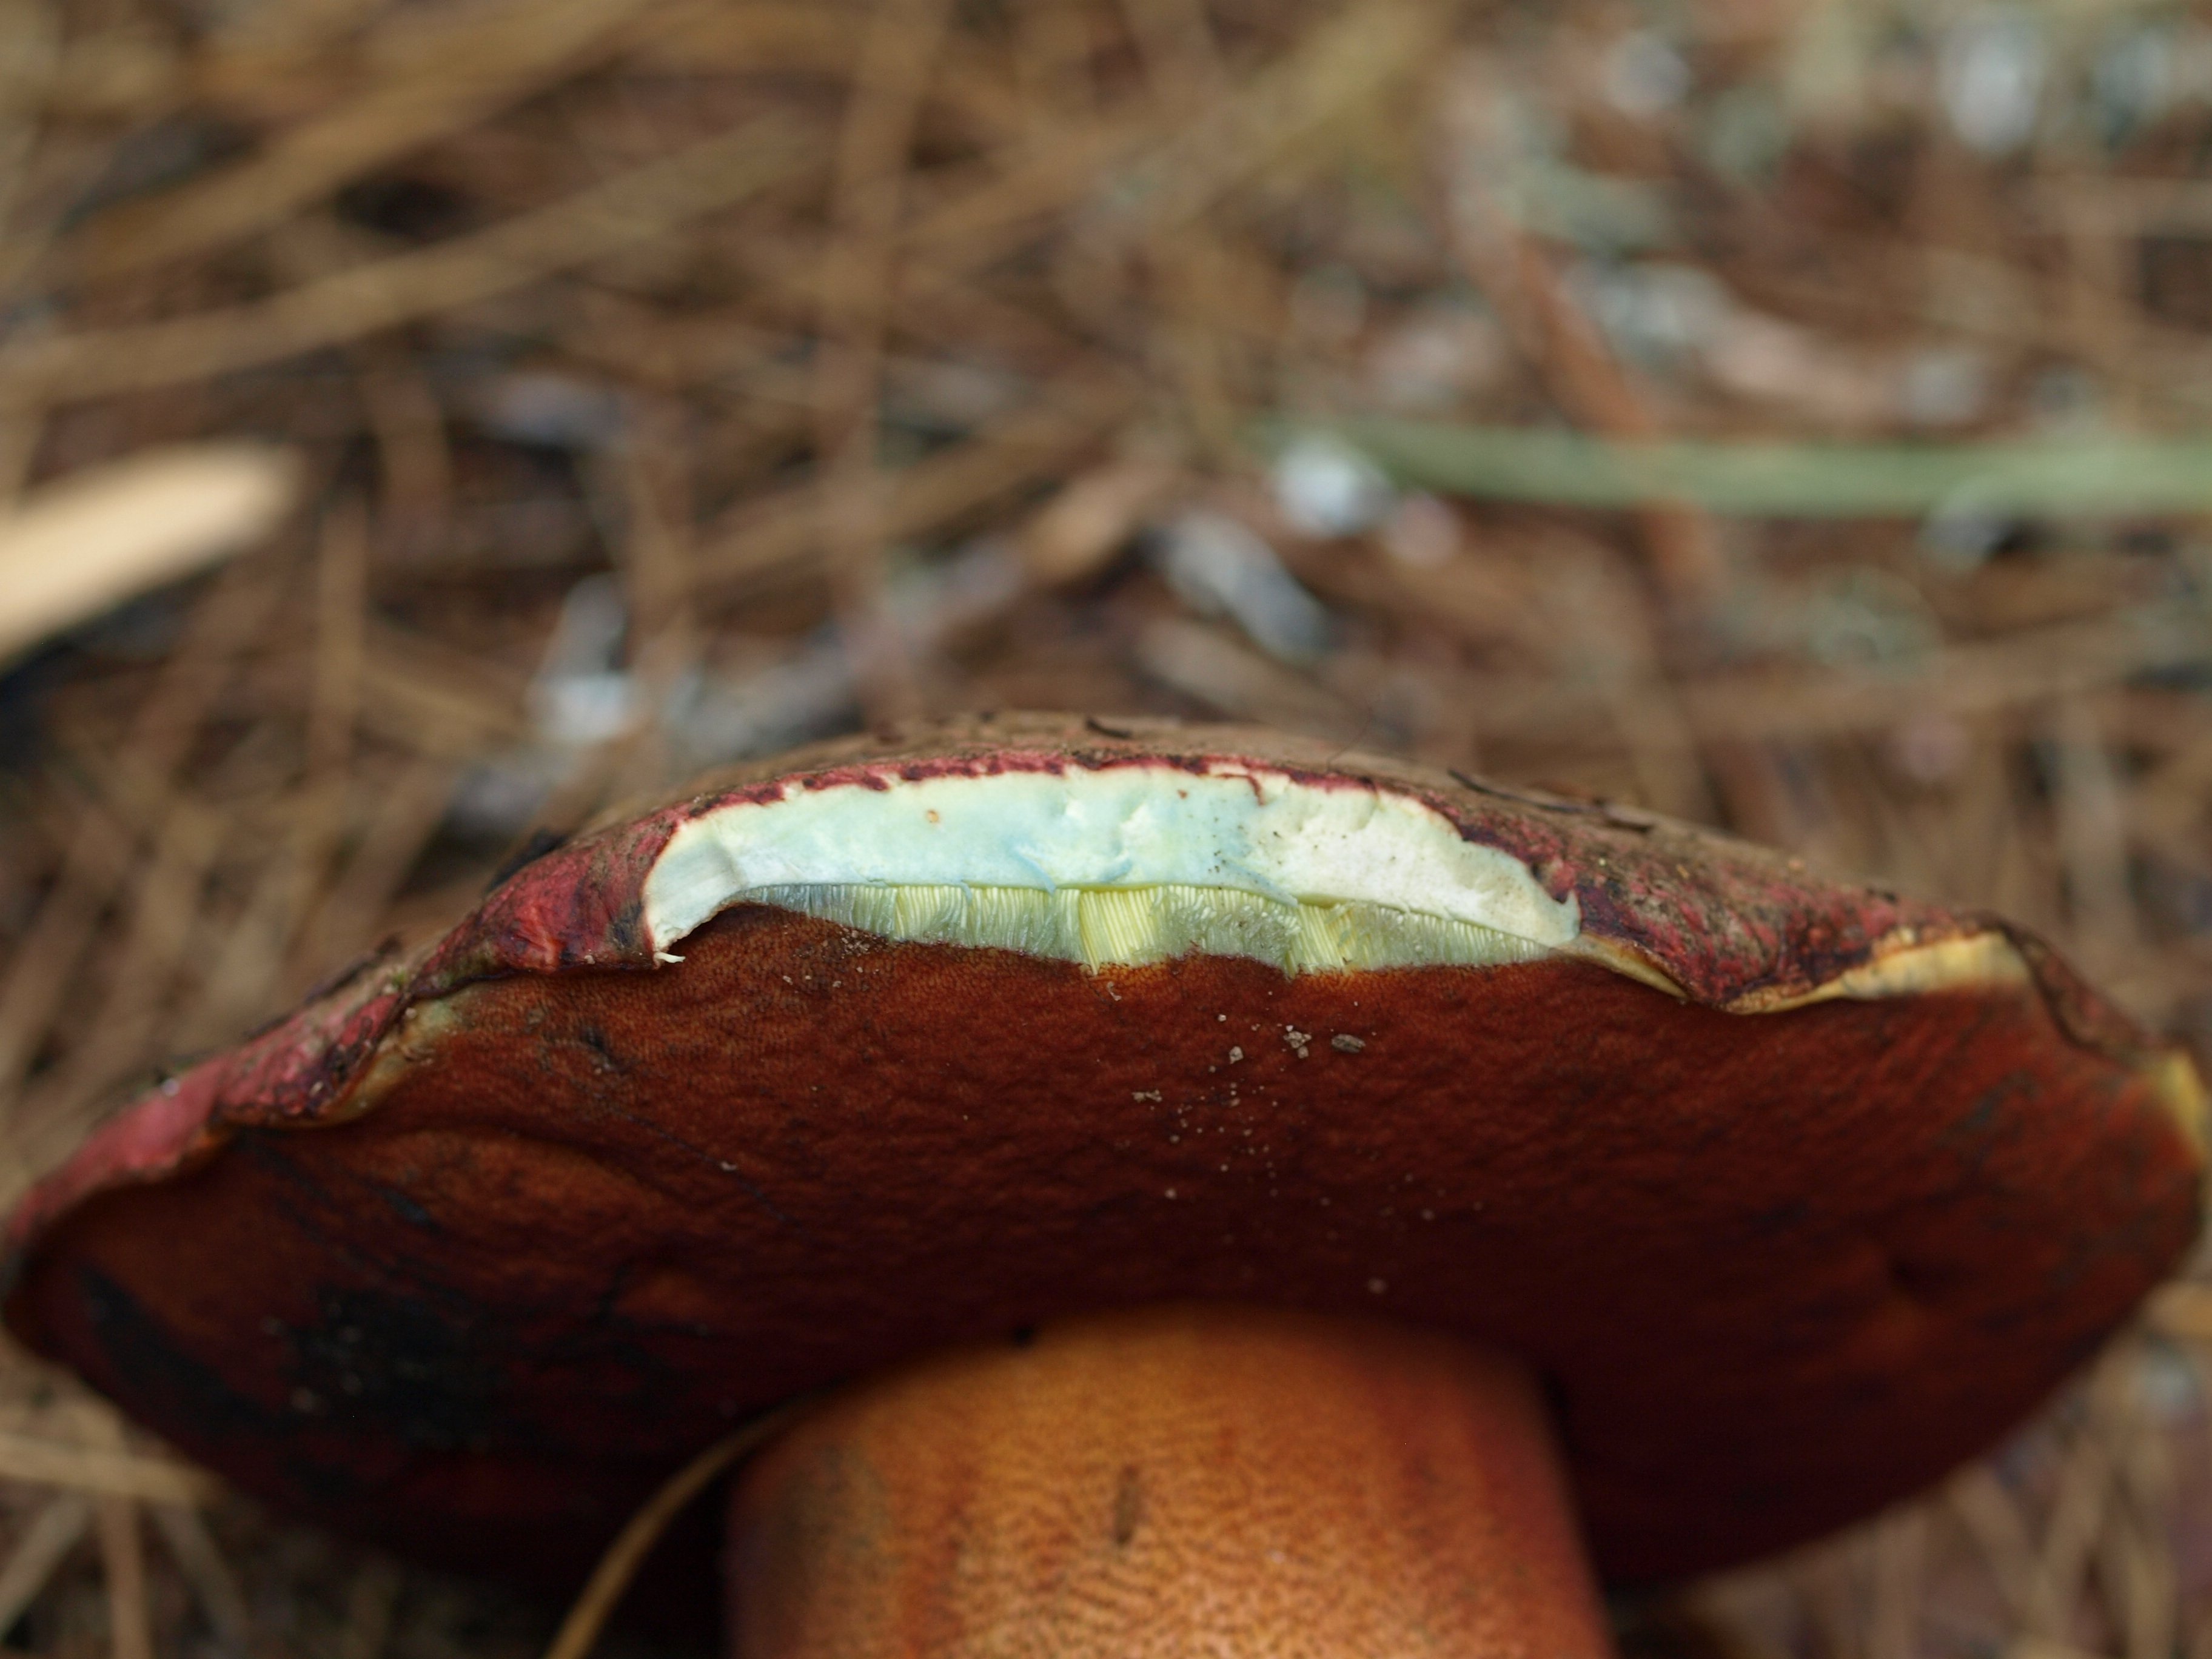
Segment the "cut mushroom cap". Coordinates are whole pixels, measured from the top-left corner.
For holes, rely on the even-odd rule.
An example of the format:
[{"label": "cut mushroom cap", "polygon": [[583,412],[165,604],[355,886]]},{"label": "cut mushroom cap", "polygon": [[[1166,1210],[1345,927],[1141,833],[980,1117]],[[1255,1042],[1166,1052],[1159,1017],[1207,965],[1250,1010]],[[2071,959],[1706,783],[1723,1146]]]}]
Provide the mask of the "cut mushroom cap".
[{"label": "cut mushroom cap", "polygon": [[1988,919],[1819,878],[1795,861],[1642,813],[1511,790],[1247,730],[1021,717],[946,725],[784,760],[576,841],[524,868],[434,947],[372,963],[283,1024],[137,1101],[35,1190],[14,1218],[9,1322],[187,1449],[269,1499],[443,1564],[572,1576],[667,1471],[749,1413],[911,1355],[1093,1310],[1197,1299],[1389,1316],[1522,1357],[1546,1378],[1598,1571],[1619,1582],[1710,1569],[1822,1532],[1936,1478],[2027,1412],[2172,1264],[2197,1230],[2203,1101],[2191,1070],[2087,992],[2035,939]]}]

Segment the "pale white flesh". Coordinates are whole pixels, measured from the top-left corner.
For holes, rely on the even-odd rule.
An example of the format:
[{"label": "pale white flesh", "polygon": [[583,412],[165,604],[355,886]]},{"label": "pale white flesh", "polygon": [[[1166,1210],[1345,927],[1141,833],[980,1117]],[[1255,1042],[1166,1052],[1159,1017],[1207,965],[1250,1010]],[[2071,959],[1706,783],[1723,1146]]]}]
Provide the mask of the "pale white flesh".
[{"label": "pale white flesh", "polygon": [[1159,960],[1194,950],[1257,957],[1291,970],[1439,963],[1486,964],[1528,959],[1571,945],[1580,932],[1575,901],[1552,898],[1522,863],[1500,850],[1464,840],[1449,820],[1417,799],[1350,783],[1310,784],[1278,772],[1224,764],[1200,772],[1137,765],[908,780],[892,775],[817,788],[787,784],[777,799],[720,806],[680,826],[646,879],[645,918],[655,951],[665,953],[717,911],[747,900],[800,909],[891,937],[1018,949],[1099,966]]},{"label": "pale white flesh", "polygon": [[[1523,863],[1499,849],[1464,839],[1451,821],[1419,799],[1346,779],[1316,784],[1264,768],[1220,762],[1194,771],[1158,763],[907,779],[890,769],[816,787],[790,781],[769,799],[719,805],[681,824],[647,875],[644,919],[655,954],[670,961],[688,933],[731,905],[757,902],[816,915],[893,939],[1011,949],[1101,967],[1161,961],[1193,951],[1254,957],[1291,973],[1421,965],[1492,966],[1559,954],[1583,955],[1669,992],[1676,989],[1658,968],[1614,944],[1583,938],[1574,896],[1553,898]],[[2021,978],[2025,969],[2007,939],[1995,933],[1921,944],[1907,941],[1808,995],[1759,1006],[1761,1011],[1835,997],[1864,1000]]]}]

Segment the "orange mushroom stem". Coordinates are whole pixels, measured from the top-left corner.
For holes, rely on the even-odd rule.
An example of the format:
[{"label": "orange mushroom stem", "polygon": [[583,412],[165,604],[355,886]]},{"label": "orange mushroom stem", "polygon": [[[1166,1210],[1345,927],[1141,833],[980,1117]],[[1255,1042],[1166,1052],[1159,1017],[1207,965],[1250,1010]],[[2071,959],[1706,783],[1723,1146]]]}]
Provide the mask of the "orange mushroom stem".
[{"label": "orange mushroom stem", "polygon": [[733,1497],[729,1565],[732,1659],[953,1659],[986,1654],[1115,1659],[1213,1652],[1317,1659],[1371,1655],[1598,1658],[1612,1650],[1540,1390],[1524,1364],[1461,1341],[1369,1321],[1216,1306],[1180,1306],[1087,1317],[1048,1327],[1027,1343],[960,1349],[859,1384],[789,1432],[749,1469]]}]

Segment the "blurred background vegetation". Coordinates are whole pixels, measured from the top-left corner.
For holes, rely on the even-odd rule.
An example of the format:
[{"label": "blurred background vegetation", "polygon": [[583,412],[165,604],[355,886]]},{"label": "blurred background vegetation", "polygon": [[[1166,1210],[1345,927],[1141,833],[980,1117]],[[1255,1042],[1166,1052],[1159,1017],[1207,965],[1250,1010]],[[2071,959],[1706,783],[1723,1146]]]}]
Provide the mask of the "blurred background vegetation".
[{"label": "blurred background vegetation", "polygon": [[[2054,937],[2143,1021],[2212,1047],[2212,12],[2142,0],[0,0],[0,1187],[12,1194],[102,1109],[174,1057],[227,1042],[375,941],[449,919],[532,839],[706,764],[915,712],[1016,707],[1231,714],[1709,821],[1911,890],[2002,910]],[[2038,1425],[1925,1501],[1784,1564],[1620,1609],[1632,1652],[1771,1659],[2212,1659],[2212,1293],[2185,1282]],[[289,1528],[181,1467],[49,1373],[0,1363],[0,1633],[37,1654],[523,1659],[556,1615]]]}]

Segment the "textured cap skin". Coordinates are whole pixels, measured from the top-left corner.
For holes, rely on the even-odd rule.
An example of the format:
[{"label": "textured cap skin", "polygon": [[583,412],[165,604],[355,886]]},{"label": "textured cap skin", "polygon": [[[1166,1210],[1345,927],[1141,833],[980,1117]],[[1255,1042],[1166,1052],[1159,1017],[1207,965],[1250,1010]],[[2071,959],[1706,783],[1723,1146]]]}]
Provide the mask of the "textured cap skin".
[{"label": "textured cap skin", "polygon": [[[615,823],[531,864],[427,951],[374,962],[294,1017],[125,1108],[26,1200],[12,1221],[9,1323],[185,1449],[269,1500],[441,1565],[568,1579],[662,1476],[738,1418],[929,1348],[1097,1309],[1206,1297],[1394,1316],[1520,1352],[1547,1376],[1600,1573],[1633,1582],[1737,1561],[1824,1531],[1936,1479],[2028,1411],[2172,1265],[2196,1231],[2201,1153],[2181,1066],[2086,990],[2033,940],[2007,933],[2027,974],[1917,995],[1817,1000],[1907,951],[1992,933],[1991,921],[1824,880],[1777,856],[1640,814],[1492,787],[1247,730],[1024,718],[942,726],[796,757]],[[1584,954],[1510,966],[1298,975],[1229,956],[1103,970],[1002,951],[897,943],[758,905],[727,909],[657,967],[640,896],[655,856],[686,817],[782,787],[866,787],[891,776],[1125,766],[1185,769],[1241,758],[1333,787],[1410,793],[1579,906]]]}]

